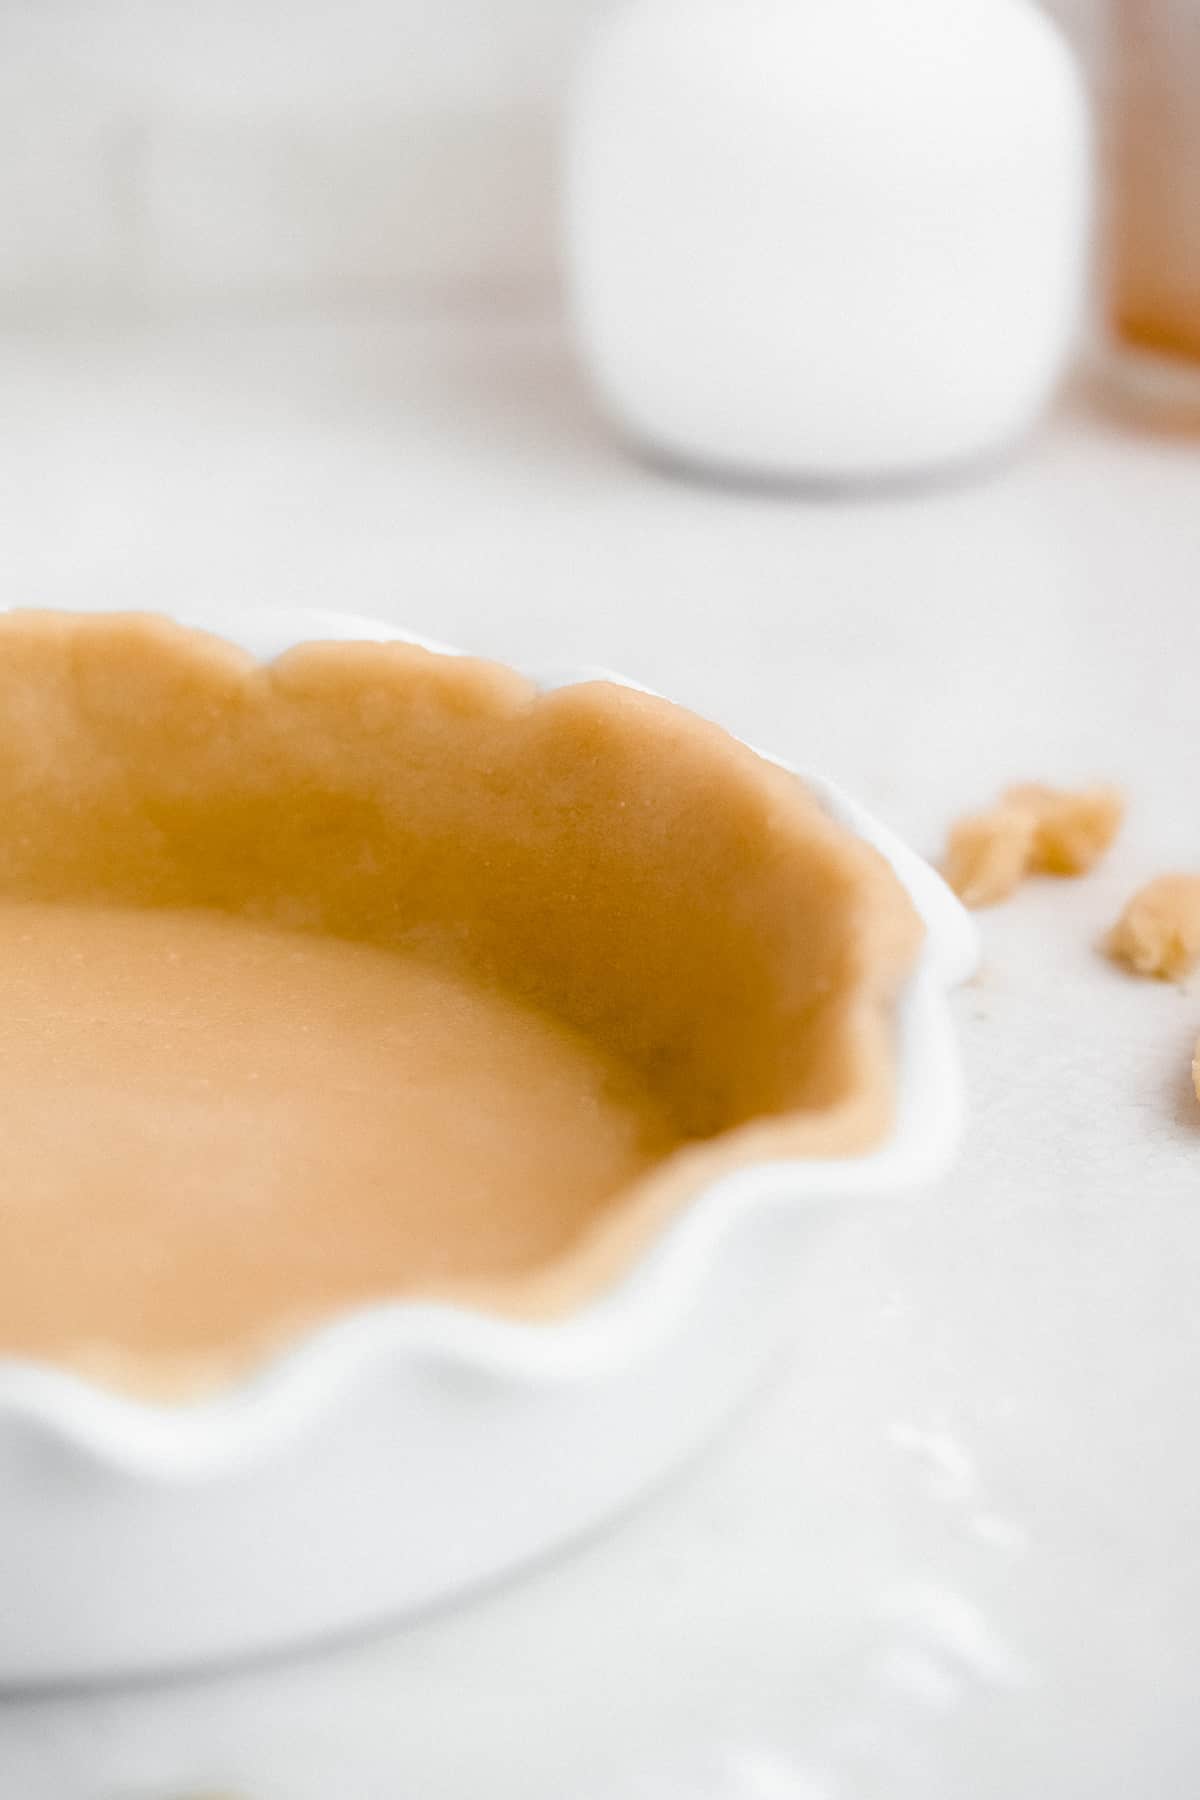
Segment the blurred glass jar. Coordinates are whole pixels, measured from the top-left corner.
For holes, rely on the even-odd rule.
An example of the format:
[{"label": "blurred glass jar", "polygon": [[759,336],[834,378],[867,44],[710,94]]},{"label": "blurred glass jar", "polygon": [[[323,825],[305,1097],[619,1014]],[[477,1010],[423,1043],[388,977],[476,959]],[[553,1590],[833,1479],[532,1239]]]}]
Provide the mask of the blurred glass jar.
[{"label": "blurred glass jar", "polygon": [[1108,215],[1104,264],[1105,313],[1114,371],[1126,393],[1158,407],[1180,406],[1200,425],[1200,0],[1110,0],[1108,55]]}]

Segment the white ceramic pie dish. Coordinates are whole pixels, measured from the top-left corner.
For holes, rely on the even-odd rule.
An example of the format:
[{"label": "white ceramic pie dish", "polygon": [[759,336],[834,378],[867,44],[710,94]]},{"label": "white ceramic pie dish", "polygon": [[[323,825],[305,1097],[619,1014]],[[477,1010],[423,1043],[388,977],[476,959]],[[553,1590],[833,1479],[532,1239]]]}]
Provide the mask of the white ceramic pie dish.
[{"label": "white ceramic pie dish", "polygon": [[[945,994],[975,963],[975,929],[936,874],[832,786],[805,776],[830,813],[886,856],[926,923],[927,941],[897,1010],[898,1099],[894,1127],[885,1145],[864,1156],[761,1164],[720,1178],[691,1202],[622,1279],[568,1318],[530,1324],[443,1304],[404,1302],[359,1309],[312,1331],[250,1378],[199,1402],[165,1407],[106,1390],[64,1370],[0,1359],[0,1682],[25,1684],[164,1670],[259,1653],[421,1610],[496,1576],[582,1533],[628,1503],[710,1436],[783,1341],[800,1295],[807,1246],[849,1204],[932,1181],[951,1158],[963,1108]],[[334,613],[213,614],[182,620],[217,632],[265,659],[310,638],[423,641],[386,624]],[[545,688],[597,677],[589,670],[540,677]]]}]

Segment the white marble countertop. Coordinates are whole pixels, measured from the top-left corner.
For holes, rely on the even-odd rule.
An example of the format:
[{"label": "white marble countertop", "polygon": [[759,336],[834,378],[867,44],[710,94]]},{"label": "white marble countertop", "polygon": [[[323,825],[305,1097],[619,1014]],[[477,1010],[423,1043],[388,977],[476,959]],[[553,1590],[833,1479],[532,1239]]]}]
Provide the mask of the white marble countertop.
[{"label": "white marble countertop", "polygon": [[839,502],[722,492],[665,478],[623,457],[593,424],[552,325],[535,323],[206,324],[95,337],[0,339],[0,594],[9,602],[147,606],[212,596],[376,611],[485,654],[614,666],[841,780],[929,851],[951,815],[1014,777],[1113,777],[1129,789],[1131,822],[1105,869],[1086,883],[1040,883],[984,919],[985,968],[957,1001],[974,1107],[958,1171],[940,1190],[846,1224],[806,1287],[803,1345],[783,1376],[704,1461],[603,1538],[471,1604],[369,1642],[198,1681],[0,1701],[0,1793],[15,1800],[163,1800],[217,1791],[249,1800],[1020,1800],[1191,1800],[1200,1775],[1200,1451],[1200,1115],[1187,1078],[1200,994],[1123,979],[1092,947],[1131,887],[1166,866],[1200,866],[1200,442],[1150,442],[1070,408],[1018,460],[967,486]]}]

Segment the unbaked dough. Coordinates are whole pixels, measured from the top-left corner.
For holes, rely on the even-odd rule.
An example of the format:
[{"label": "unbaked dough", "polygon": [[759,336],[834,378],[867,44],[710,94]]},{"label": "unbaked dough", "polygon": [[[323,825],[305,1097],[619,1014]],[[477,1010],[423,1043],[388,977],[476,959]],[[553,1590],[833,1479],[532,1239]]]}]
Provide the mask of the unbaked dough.
[{"label": "unbaked dough", "polygon": [[1089,872],[1113,843],[1125,815],[1122,795],[1111,786],[1101,785],[1079,790],[1059,790],[1040,784],[1021,784],[1006,791],[1002,804],[1027,811],[1034,819],[1034,833],[1028,872],[1078,877]]},{"label": "unbaked dough", "polygon": [[1200,959],[1200,874],[1164,874],[1150,881],[1130,899],[1105,941],[1109,954],[1139,974],[1177,980],[1188,973]]},{"label": "unbaked dough", "polygon": [[680,1143],[679,1127],[627,1065],[549,1013],[436,961],[210,912],[11,902],[0,904],[0,1085],[5,1183],[0,1341],[46,1356],[70,1339],[98,1345],[115,1337],[136,1354],[196,1354],[254,1335],[267,1317],[284,1320],[405,1291],[524,1271],[562,1252],[602,1205]]},{"label": "unbaked dough", "polygon": [[980,908],[1010,897],[1028,873],[1074,876],[1088,872],[1111,845],[1123,820],[1124,806],[1118,791],[1105,785],[1082,790],[1059,790],[1040,784],[1021,784],[1008,789],[995,806],[957,821],[950,833],[943,867],[946,879],[967,905]]},{"label": "unbaked dough", "polygon": [[672,1209],[725,1168],[782,1155],[855,1153],[880,1141],[892,1117],[892,1004],[919,947],[920,923],[886,863],[827,816],[804,786],[709,724],[661,700],[601,682],[541,695],[512,670],[399,645],[310,644],[263,668],[225,642],[148,617],[25,615],[0,624],[0,1348],[183,1388],[202,1370],[227,1369],[345,1306],[416,1293],[531,1314],[574,1305],[620,1269]]},{"label": "unbaked dough", "polygon": [[1030,863],[1035,832],[1035,819],[1028,810],[1000,805],[957,821],[951,830],[943,866],[946,879],[965,904],[973,908],[992,905],[1010,896],[1024,879]]}]

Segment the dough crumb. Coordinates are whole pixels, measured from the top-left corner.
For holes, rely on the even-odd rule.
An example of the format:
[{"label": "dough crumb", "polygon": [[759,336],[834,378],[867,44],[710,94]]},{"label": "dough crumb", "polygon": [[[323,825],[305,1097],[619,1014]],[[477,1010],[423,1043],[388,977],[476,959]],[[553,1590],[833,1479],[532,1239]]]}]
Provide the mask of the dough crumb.
[{"label": "dough crumb", "polygon": [[1012,895],[1029,868],[1036,828],[1032,815],[1026,810],[1000,805],[989,810],[963,818],[951,829],[943,870],[948,883],[969,908],[992,905]]},{"label": "dough crumb", "polygon": [[995,806],[960,820],[951,830],[943,870],[950,885],[968,907],[983,907],[1008,898],[1029,872],[1076,877],[1089,871],[1113,842],[1124,816],[1124,803],[1118,791],[1105,785],[1074,792],[1031,783],[1010,787]]},{"label": "dough crumb", "polygon": [[1034,842],[1029,871],[1072,877],[1088,873],[1114,841],[1124,817],[1124,803],[1119,791],[1107,785],[1075,791],[1058,790],[1038,784],[1026,784],[1009,789],[1004,798],[1004,805],[1030,809],[1035,819]]},{"label": "dough crumb", "polygon": [[1200,875],[1166,874],[1151,880],[1132,897],[1104,942],[1108,953],[1138,974],[1172,980],[1185,976],[1200,959]]}]

